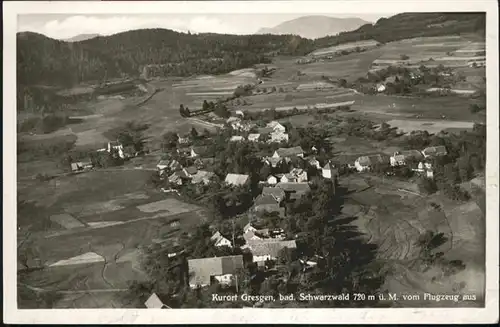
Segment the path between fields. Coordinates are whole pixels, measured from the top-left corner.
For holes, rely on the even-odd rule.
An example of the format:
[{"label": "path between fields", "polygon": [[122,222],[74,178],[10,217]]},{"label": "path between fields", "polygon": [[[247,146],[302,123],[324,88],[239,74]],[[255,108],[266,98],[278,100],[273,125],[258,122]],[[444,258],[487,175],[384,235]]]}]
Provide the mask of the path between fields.
[{"label": "path between fields", "polygon": [[197,210],[189,211],[177,214],[171,215],[156,215],[148,217],[142,217],[130,220],[125,221],[121,221],[111,225],[105,225],[98,227],[88,227],[69,230],[60,231],[44,236],[44,238],[51,238],[61,236],[70,235],[93,230],[99,228],[107,228],[121,225],[131,223],[148,220],[160,219],[171,218],[176,218],[189,213],[197,213],[203,210],[201,209]]}]

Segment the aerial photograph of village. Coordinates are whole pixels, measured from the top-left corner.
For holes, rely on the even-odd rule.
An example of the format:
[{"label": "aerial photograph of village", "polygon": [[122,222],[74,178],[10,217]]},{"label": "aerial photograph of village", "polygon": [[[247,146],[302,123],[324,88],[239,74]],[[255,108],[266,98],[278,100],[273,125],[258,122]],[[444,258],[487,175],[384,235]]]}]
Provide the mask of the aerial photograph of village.
[{"label": "aerial photograph of village", "polygon": [[431,12],[378,14],[150,14],[33,14],[17,16],[17,307],[23,309],[137,308],[150,309],[207,308],[422,308],[483,307],[485,303],[485,267],[486,59],[486,13]]}]

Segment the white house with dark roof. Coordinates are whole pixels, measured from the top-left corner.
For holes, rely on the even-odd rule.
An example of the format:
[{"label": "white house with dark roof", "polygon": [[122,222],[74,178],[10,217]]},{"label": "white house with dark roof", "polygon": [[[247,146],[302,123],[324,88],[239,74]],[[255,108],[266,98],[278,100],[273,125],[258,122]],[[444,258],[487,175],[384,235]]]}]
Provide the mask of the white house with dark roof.
[{"label": "white house with dark roof", "polygon": [[108,142],[106,147],[104,148],[98,149],[97,152],[106,152],[111,153],[112,150],[118,151],[117,152],[120,158],[125,158],[124,148],[122,144],[118,141],[111,141],[113,142]]},{"label": "white house with dark roof", "polygon": [[322,169],[322,175],[324,178],[331,179],[332,177],[332,166],[328,161]]},{"label": "white house with dark roof", "polygon": [[357,171],[361,172],[370,170],[374,165],[379,164],[389,164],[390,161],[388,160],[386,156],[379,154],[376,155],[364,156],[357,158],[354,164],[355,167]]},{"label": "white house with dark roof", "polygon": [[394,153],[390,158],[390,165],[393,166],[399,166],[406,165],[408,160],[419,160],[423,159],[423,155],[417,150],[407,150],[405,151],[399,151]]},{"label": "white house with dark roof", "polygon": [[284,158],[276,157],[264,157],[262,160],[264,163],[274,168],[278,166],[278,165],[283,159]]},{"label": "white house with dark roof", "polygon": [[228,247],[232,247],[232,245],[231,241],[223,236],[218,230],[210,239],[214,244],[214,246],[219,247],[227,246]]},{"label": "white house with dark roof", "polygon": [[289,138],[288,134],[280,131],[275,131],[271,133],[270,136],[271,137],[268,142],[273,143],[289,142]]},{"label": "white house with dark roof", "polygon": [[272,128],[274,132],[279,132],[284,133],[286,132],[286,128],[283,125],[276,121],[270,121],[265,127]]}]

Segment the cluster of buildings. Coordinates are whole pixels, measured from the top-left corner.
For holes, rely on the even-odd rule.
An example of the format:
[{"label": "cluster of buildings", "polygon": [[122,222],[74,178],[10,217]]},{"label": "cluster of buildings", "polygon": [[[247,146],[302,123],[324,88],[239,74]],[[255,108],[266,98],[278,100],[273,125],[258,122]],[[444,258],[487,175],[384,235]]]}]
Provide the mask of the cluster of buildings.
[{"label": "cluster of buildings", "polygon": [[[119,158],[123,159],[127,159],[136,156],[137,154],[133,146],[128,146],[124,147],[119,141],[114,141],[112,142],[108,142],[106,147],[101,148],[94,151],[98,154],[105,153],[109,154],[113,151],[115,151]],[[70,164],[72,172],[80,172],[89,170],[93,168],[94,164],[89,160],[73,162]]]},{"label": "cluster of buildings", "polygon": [[415,150],[408,150],[395,152],[392,156],[388,156],[381,154],[362,156],[356,159],[354,163],[354,168],[359,172],[370,171],[375,165],[384,165],[394,167],[405,166],[412,162],[418,162],[417,168],[412,168],[412,170],[420,173],[424,173],[428,178],[433,178],[433,172],[432,165],[429,161],[434,158],[447,155],[447,151],[445,146],[430,146],[421,151]]},{"label": "cluster of buildings", "polygon": [[213,171],[204,170],[204,167],[213,163],[213,159],[200,157],[204,150],[200,147],[196,148],[192,147],[193,148],[177,149],[177,153],[184,156],[192,162],[192,164],[185,167],[176,159],[161,159],[156,166],[160,176],[165,176],[171,185],[175,185],[179,186],[191,183],[192,184],[200,184],[202,183],[206,185],[212,182],[215,175]]},{"label": "cluster of buildings", "polygon": [[[264,127],[257,128],[256,125],[250,122],[243,122],[239,116],[237,117],[232,117],[228,118],[227,123],[234,131],[243,132],[247,135],[235,135],[231,137],[230,142],[240,142],[244,141],[255,142],[260,142],[275,143],[288,142],[289,136],[286,132],[286,127],[276,121],[273,121],[269,123]],[[249,133],[254,129],[255,133]]]}]

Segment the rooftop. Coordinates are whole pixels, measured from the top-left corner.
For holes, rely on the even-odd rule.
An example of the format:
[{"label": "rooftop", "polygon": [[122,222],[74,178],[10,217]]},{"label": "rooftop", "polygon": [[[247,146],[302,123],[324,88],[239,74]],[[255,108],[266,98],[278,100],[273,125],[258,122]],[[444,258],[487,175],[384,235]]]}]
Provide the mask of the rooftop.
[{"label": "rooftop", "polygon": [[285,197],[285,193],[284,190],[278,187],[264,187],[262,191],[262,195],[264,196],[266,195],[270,195],[279,200],[281,200]]},{"label": "rooftop", "polygon": [[276,153],[281,157],[295,156],[304,153],[303,149],[299,146],[295,147],[289,148],[280,148],[276,150]]},{"label": "rooftop", "polygon": [[208,258],[194,259],[188,260],[188,264],[190,277],[190,284],[209,285],[212,276],[218,276],[228,274],[234,274],[239,269],[243,268],[243,255],[237,255],[235,256],[229,256]]},{"label": "rooftop", "polygon": [[277,205],[278,203],[276,199],[276,198],[271,195],[263,195],[261,194],[256,198],[254,202],[255,206],[266,205],[275,204]]},{"label": "rooftop", "polygon": [[305,182],[297,183],[285,183],[281,182],[276,185],[276,187],[281,188],[283,191],[288,192],[296,192],[300,193],[302,192],[304,193],[310,190],[310,188],[309,183]]},{"label": "rooftop", "polygon": [[245,184],[248,180],[249,179],[249,175],[240,174],[236,174],[228,173],[225,179],[226,184],[227,183],[236,186],[240,186]]},{"label": "rooftop", "polygon": [[436,155],[446,155],[447,153],[446,147],[444,146],[433,146],[425,148],[422,152],[427,156],[432,155],[438,156]]},{"label": "rooftop", "polygon": [[296,240],[282,241],[271,239],[265,239],[263,240],[249,240],[248,245],[251,251],[254,256],[260,256],[269,255],[273,258],[277,258],[279,253],[283,248],[296,249]]}]

